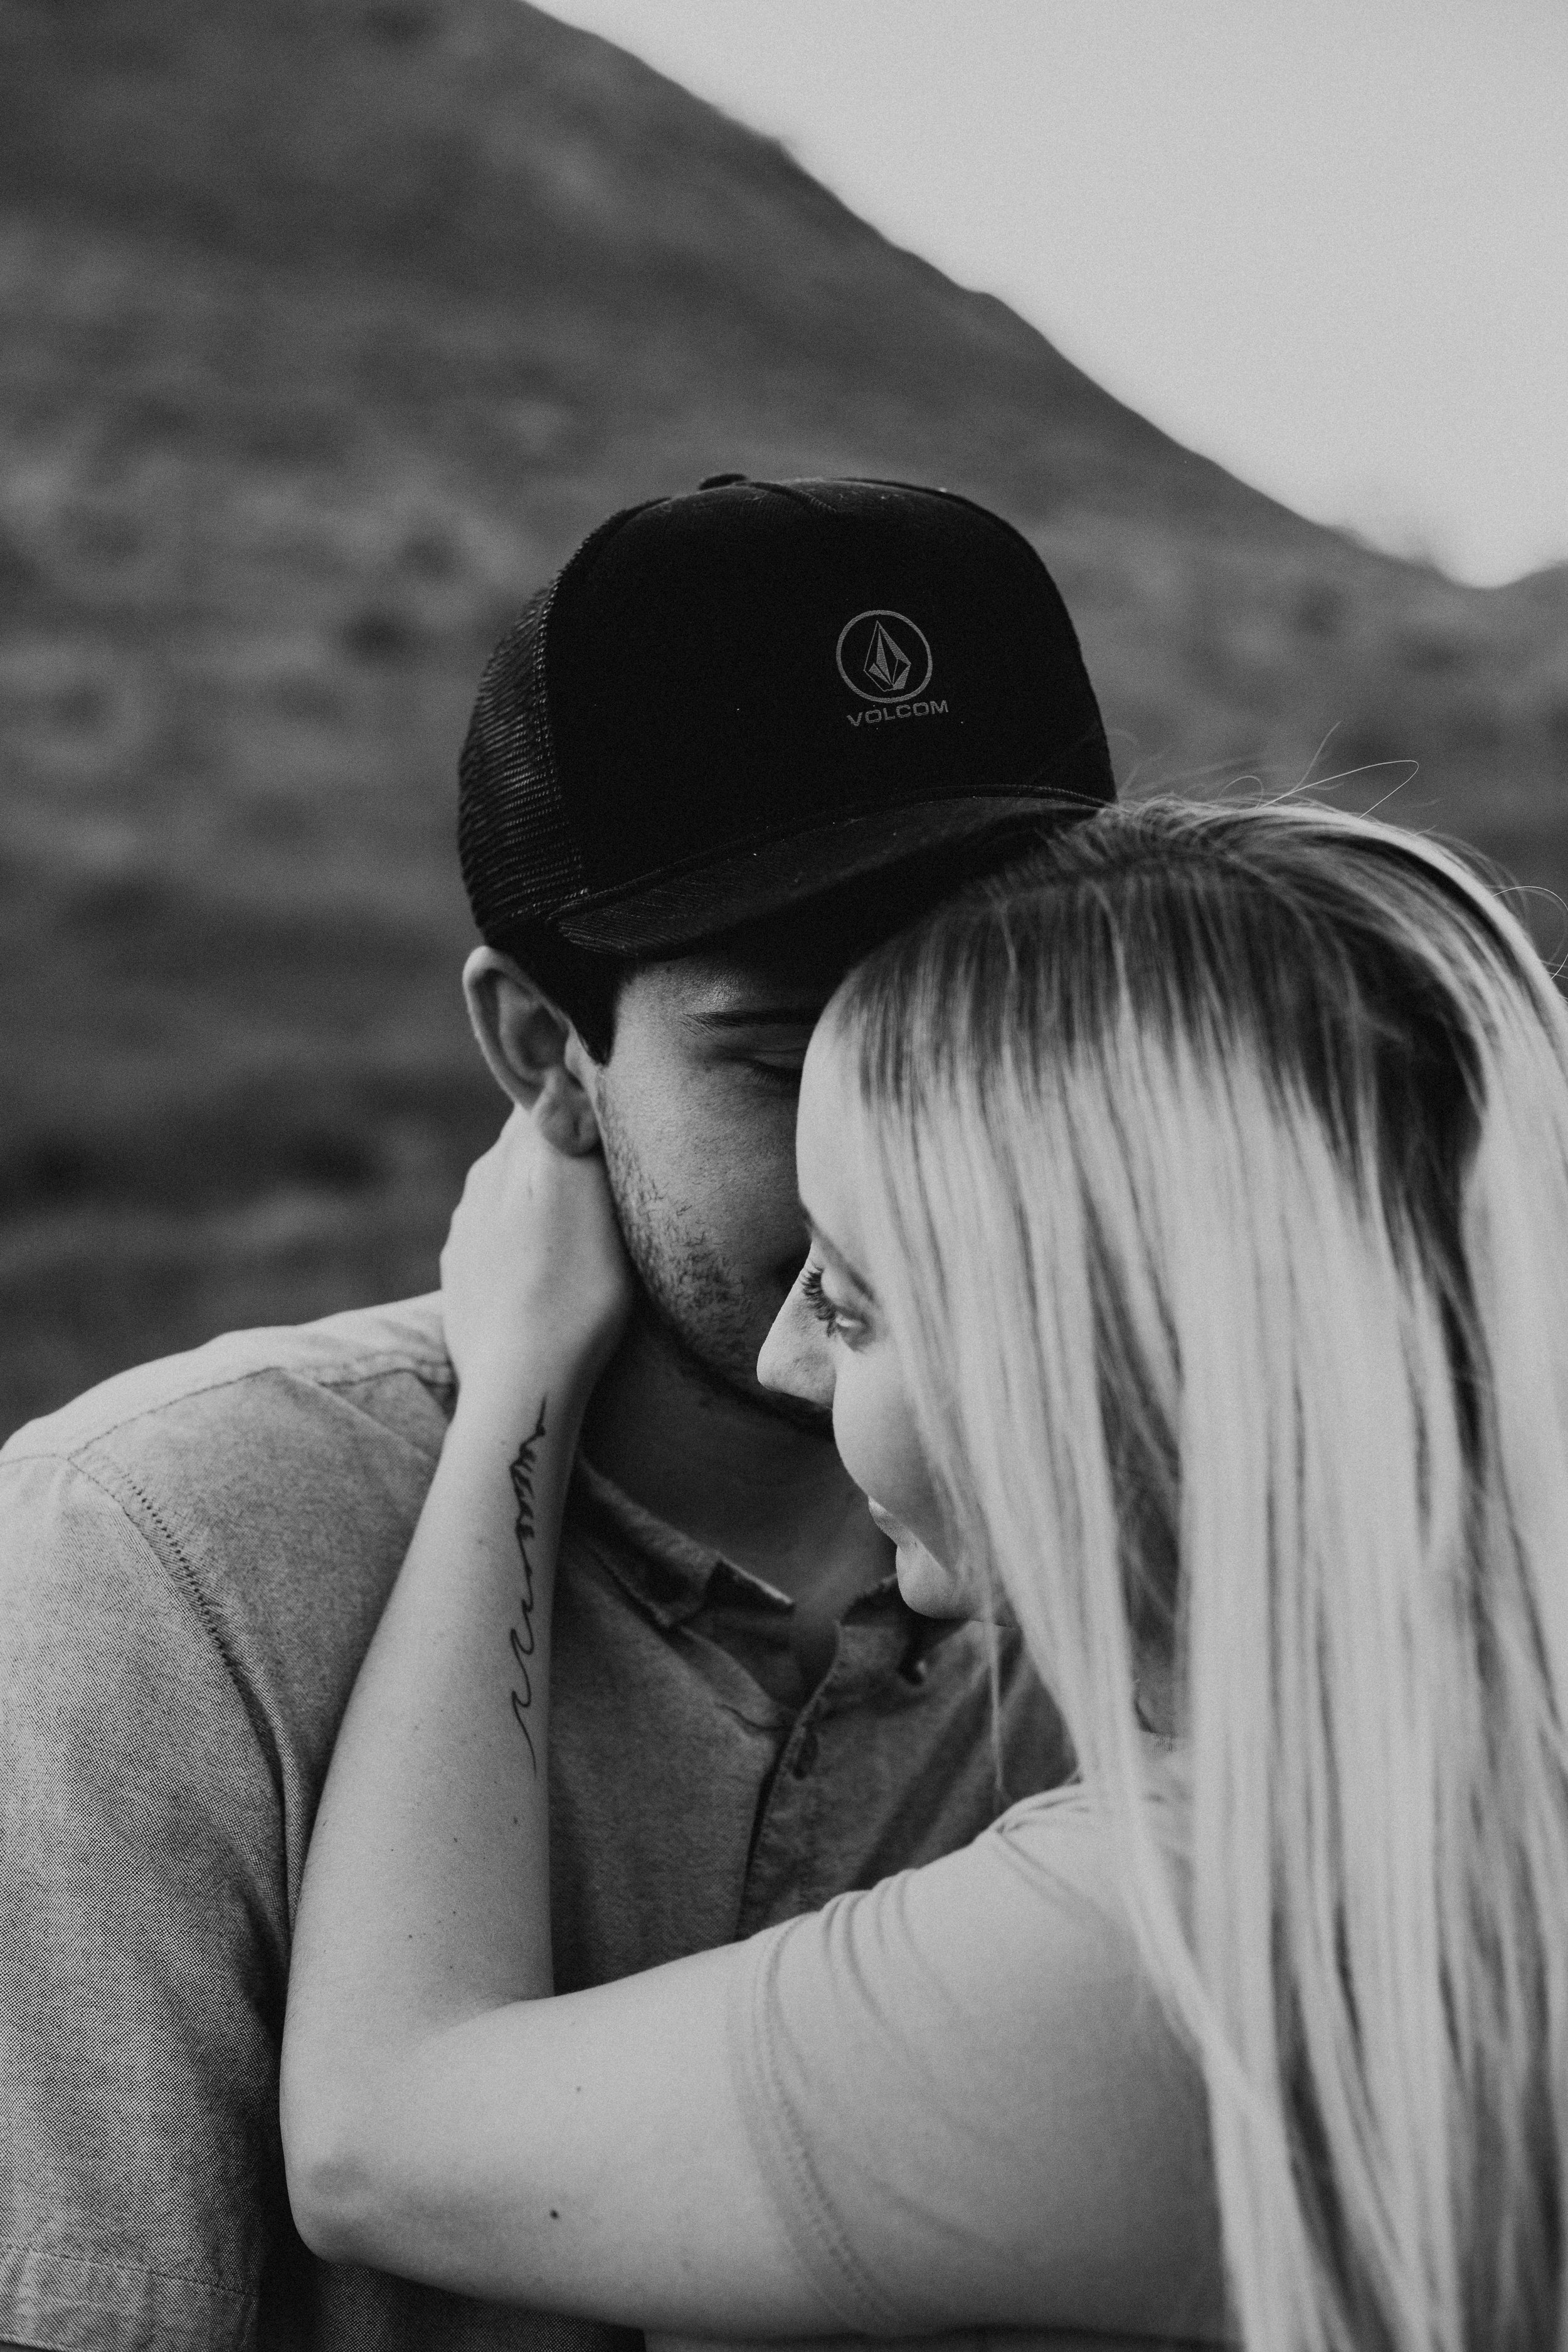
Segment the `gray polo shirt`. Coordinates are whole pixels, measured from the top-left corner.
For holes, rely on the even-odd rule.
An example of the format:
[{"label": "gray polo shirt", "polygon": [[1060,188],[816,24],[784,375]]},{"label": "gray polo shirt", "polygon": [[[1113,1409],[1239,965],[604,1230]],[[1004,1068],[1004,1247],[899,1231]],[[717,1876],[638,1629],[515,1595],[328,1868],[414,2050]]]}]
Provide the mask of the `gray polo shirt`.
[{"label": "gray polo shirt", "polygon": [[[240,1334],[118,1378],[12,1438],[0,1461],[0,2339],[58,2347],[290,2346],[320,2352],[478,2352],[480,2347],[626,2352],[640,2340],[622,2331],[502,2309],[312,2260],[290,2228],[279,2153],[276,2078],[291,1925],[312,1812],[342,1706],[417,1517],[453,1398],[436,1299],[424,1299],[292,1329]],[[803,1708],[782,1696],[790,1602],[651,1518],[580,1465],[568,1514],[555,1611],[551,1765],[557,1985],[574,1990],[733,1939],[966,1843],[1014,1799],[1062,1781],[1071,1764],[1058,1720],[1010,1635],[1000,1641],[1002,1787],[995,1780],[984,1633],[912,1616],[890,1580],[847,1611],[830,1672]]]}]

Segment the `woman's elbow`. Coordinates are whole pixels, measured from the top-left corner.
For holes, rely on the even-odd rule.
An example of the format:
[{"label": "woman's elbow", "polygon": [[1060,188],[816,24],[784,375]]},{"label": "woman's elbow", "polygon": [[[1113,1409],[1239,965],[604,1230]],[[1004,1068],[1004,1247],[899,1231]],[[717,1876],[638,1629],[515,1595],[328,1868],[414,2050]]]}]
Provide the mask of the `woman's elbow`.
[{"label": "woman's elbow", "polygon": [[373,2260],[371,2244],[378,2206],[374,2157],[380,2138],[363,2102],[310,2074],[285,2058],[280,2110],[282,2148],[288,2193],[296,2230],[310,2251],[329,2263]]}]

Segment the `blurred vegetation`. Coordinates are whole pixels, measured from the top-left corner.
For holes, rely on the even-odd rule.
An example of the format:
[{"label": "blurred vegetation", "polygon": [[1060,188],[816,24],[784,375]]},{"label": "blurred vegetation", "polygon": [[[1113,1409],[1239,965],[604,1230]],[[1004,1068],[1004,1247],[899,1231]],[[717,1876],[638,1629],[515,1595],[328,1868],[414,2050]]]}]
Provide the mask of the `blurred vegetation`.
[{"label": "blurred vegetation", "polygon": [[1308,782],[1479,844],[1535,888],[1527,908],[1552,949],[1568,886],[1568,569],[1479,593],[1312,527],[1178,447],[1098,389],[997,303],[959,289],[858,223],[784,155],[613,49],[506,0],[0,0],[0,1429],[115,1368],[245,1322],[286,1320],[426,1286],[461,1171],[499,1124],[499,1104],[466,1035],[456,977],[471,936],[452,850],[454,761],[479,667],[504,619],[605,511],[714,470],[866,472],[943,481],[996,504],[1036,538],[1078,616],[1126,783],[1205,791],[1247,774],[1272,792]]}]

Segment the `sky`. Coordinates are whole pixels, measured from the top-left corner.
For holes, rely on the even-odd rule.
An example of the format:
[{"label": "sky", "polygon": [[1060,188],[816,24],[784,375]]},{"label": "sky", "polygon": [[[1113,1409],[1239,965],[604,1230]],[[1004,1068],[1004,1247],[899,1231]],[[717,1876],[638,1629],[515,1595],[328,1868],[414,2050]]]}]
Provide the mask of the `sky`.
[{"label": "sky", "polygon": [[963,284],[999,295],[1097,381],[1178,438],[1307,514],[1487,584],[1568,558],[1568,0],[543,0],[549,14],[606,37],[788,148],[860,215]]}]

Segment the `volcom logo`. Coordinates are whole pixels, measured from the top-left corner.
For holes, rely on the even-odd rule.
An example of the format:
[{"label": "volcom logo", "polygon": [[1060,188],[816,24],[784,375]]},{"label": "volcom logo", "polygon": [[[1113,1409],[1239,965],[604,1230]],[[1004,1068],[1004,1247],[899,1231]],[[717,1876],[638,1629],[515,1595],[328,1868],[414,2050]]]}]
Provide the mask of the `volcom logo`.
[{"label": "volcom logo", "polygon": [[908,684],[912,665],[897,642],[889,636],[882,622],[878,620],[864,667],[867,675],[874,678],[884,690],[901,694]]},{"label": "volcom logo", "polygon": [[864,699],[877,703],[895,703],[921,694],[930,681],[933,667],[931,647],[922,631],[905,615],[889,609],[873,609],[855,615],[840,632],[836,651],[837,667],[845,684]]}]

